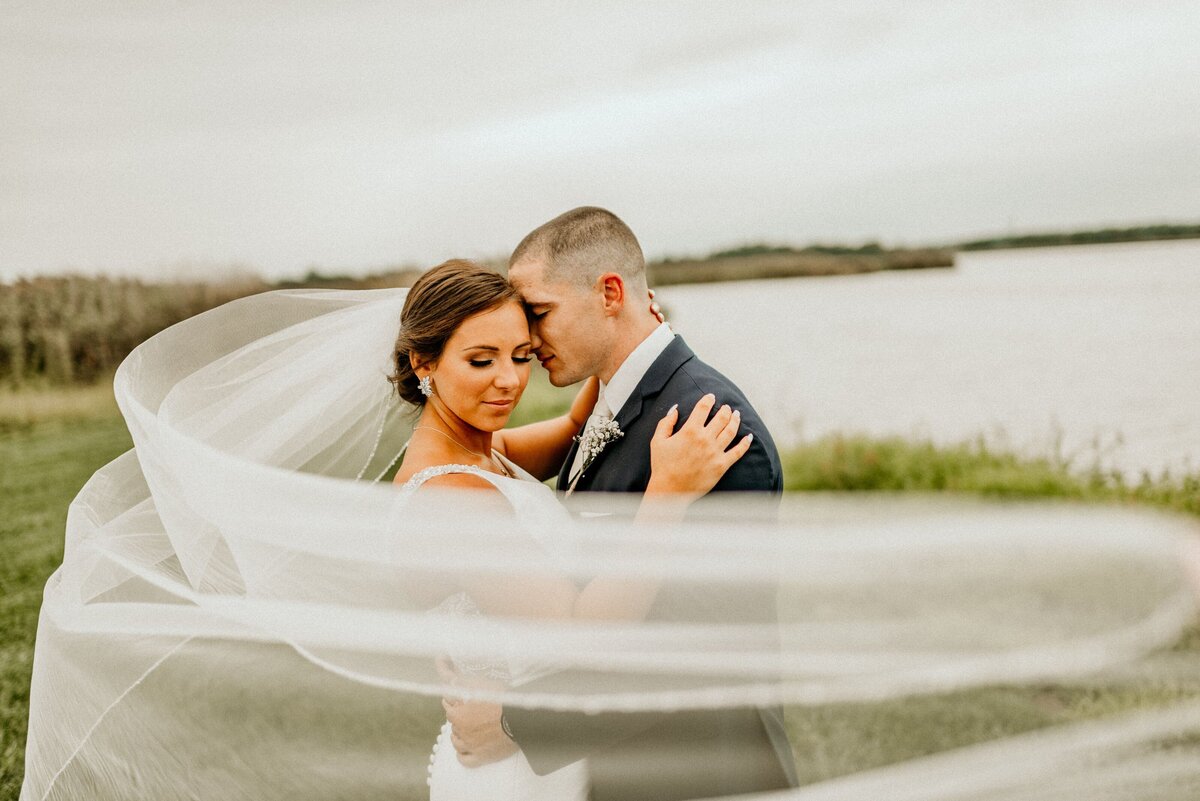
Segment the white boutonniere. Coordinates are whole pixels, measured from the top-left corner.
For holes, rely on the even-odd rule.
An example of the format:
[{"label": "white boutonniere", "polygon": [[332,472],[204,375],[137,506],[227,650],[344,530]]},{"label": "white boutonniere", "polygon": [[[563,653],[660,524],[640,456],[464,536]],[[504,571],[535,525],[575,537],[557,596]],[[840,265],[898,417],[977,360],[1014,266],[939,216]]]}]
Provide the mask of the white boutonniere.
[{"label": "white boutonniere", "polygon": [[581,467],[567,491],[568,495],[575,490],[575,486],[588,468],[610,443],[624,436],[624,432],[620,428],[615,419],[608,419],[595,425],[588,429],[580,436],[575,437],[582,456]]}]

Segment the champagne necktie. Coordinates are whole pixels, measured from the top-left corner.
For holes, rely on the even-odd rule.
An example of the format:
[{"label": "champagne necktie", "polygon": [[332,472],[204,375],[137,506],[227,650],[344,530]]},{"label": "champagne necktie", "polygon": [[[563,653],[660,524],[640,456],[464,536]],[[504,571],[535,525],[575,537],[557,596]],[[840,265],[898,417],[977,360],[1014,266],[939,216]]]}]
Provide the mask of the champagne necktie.
[{"label": "champagne necktie", "polygon": [[[593,410],[586,423],[580,439],[583,439],[597,426],[609,420],[613,419],[613,415],[606,402],[601,391]],[[583,468],[583,448],[577,446],[569,480],[573,482]]]}]

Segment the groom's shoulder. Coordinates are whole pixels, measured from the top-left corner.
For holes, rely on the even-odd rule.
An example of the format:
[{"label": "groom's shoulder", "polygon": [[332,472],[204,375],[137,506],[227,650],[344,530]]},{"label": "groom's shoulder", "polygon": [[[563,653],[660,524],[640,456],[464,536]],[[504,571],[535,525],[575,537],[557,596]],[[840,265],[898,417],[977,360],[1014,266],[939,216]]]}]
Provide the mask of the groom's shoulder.
[{"label": "groom's shoulder", "polygon": [[711,392],[717,395],[719,402],[737,401],[745,407],[744,411],[754,409],[745,394],[737,384],[689,350],[690,357],[683,361],[667,383],[665,389],[688,394],[695,394],[696,398]]},{"label": "groom's shoulder", "polygon": [[712,393],[716,398],[717,405],[727,404],[741,413],[740,434],[754,433],[754,440],[749,451],[729,470],[713,491],[762,491],[777,493],[782,490],[783,482],[781,460],[773,439],[765,424],[741,388],[721,372],[693,354],[679,366],[663,389],[663,403],[680,403],[681,421],[689,414],[692,406],[705,394]]},{"label": "groom's shoulder", "polygon": [[756,437],[762,437],[762,444],[771,451],[775,450],[774,442],[755,408],[741,388],[733,381],[718,370],[704,361],[689,349],[687,358],[682,362],[663,388],[663,395],[670,396],[671,402],[680,402],[682,412],[706,394],[711,393],[716,396],[718,405],[728,404],[741,412],[744,427],[755,432]]},{"label": "groom's shoulder", "polygon": [[694,383],[697,387],[718,386],[736,394],[741,397],[745,397],[740,387],[734,382],[718,370],[702,360],[699,356],[694,356],[683,364],[680,371],[685,379]]}]

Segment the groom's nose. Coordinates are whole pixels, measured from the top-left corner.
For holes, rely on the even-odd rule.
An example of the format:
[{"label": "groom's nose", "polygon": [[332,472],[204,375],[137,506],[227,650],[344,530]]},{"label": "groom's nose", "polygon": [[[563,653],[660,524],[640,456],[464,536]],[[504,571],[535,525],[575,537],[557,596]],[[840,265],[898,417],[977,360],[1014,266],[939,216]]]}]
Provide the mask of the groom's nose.
[{"label": "groom's nose", "polygon": [[538,332],[537,325],[535,324],[530,327],[530,342],[532,350],[537,351],[542,346],[543,342]]}]

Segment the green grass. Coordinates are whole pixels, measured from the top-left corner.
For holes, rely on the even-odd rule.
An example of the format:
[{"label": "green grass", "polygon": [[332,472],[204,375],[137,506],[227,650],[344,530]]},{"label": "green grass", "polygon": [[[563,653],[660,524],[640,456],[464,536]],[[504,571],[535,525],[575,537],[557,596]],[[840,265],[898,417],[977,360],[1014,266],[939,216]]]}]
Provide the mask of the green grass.
[{"label": "green grass", "polygon": [[926,441],[912,441],[894,437],[878,439],[861,436],[828,436],[794,449],[783,456],[786,490],[795,491],[951,492],[1001,498],[1058,498],[1092,502],[1150,506],[1200,516],[1200,473],[1154,476],[1147,474],[1132,482],[1118,473],[1094,467],[1083,471],[1074,471],[1061,459],[1047,457],[1033,458],[993,450],[981,441],[942,446]]},{"label": "green grass", "polygon": [[[0,394],[0,548],[6,557],[0,561],[0,801],[17,799],[22,774],[33,642],[44,582],[61,560],[67,505],[93,472],[132,445],[106,385],[98,388]],[[812,782],[1033,729],[1200,696],[1200,675],[1181,678],[1137,677],[1109,685],[1081,683],[1069,686],[996,687],[869,704],[843,704],[786,710],[802,781]],[[1133,483],[1097,470],[1076,473],[1056,458],[1030,459],[994,451],[979,443],[945,446],[895,439],[828,437],[785,453],[785,474],[789,491],[947,492],[1009,498],[1072,498],[1090,502],[1142,505],[1200,516],[1200,475],[1147,477]],[[551,388],[540,373],[522,405],[520,422],[562,411],[575,392]],[[1175,652],[1200,653],[1200,627],[1175,646]]]},{"label": "green grass", "polygon": [[797,769],[803,785],[987,741],[1018,735],[1029,731],[1200,697],[1200,677],[1189,683],[1155,684],[1133,687],[995,687],[867,704],[842,704],[811,708],[787,708],[786,723],[797,755]]},{"label": "green grass", "polygon": [[93,384],[76,386],[69,389],[52,386],[46,381],[32,382],[18,391],[8,390],[0,391],[0,433],[33,429],[38,423],[71,420],[112,419],[119,415],[112,388],[112,375]]},{"label": "green grass", "polygon": [[23,766],[33,645],[43,586],[62,558],[67,506],[94,471],[133,445],[122,418],[112,415],[98,418],[43,419],[36,423],[0,430],[0,551],[4,555],[0,562],[0,800],[17,799]]}]

